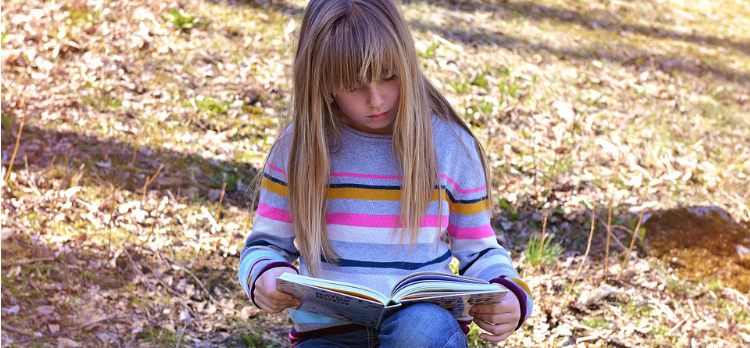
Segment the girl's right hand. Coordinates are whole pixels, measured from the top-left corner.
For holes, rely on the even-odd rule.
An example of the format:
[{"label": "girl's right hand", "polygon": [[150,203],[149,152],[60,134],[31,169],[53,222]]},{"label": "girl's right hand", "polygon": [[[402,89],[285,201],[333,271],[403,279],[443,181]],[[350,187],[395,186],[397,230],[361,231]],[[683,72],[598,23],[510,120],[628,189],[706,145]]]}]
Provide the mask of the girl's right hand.
[{"label": "girl's right hand", "polygon": [[256,303],[260,308],[269,313],[273,314],[278,313],[287,308],[301,306],[301,301],[288,294],[276,290],[276,278],[283,273],[297,273],[294,269],[287,267],[277,267],[265,271],[256,282],[253,295]]}]

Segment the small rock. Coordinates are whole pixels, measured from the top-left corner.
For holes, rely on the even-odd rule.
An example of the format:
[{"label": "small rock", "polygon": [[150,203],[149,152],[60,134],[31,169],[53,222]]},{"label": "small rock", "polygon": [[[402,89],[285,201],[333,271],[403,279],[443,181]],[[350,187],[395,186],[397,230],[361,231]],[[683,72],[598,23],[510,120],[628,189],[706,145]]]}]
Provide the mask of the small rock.
[{"label": "small rock", "polygon": [[210,201],[217,201],[220,199],[222,190],[218,189],[212,189],[208,191],[208,197]]},{"label": "small rock", "polygon": [[49,315],[53,313],[54,313],[54,307],[50,306],[41,306],[37,308],[37,312],[42,315]]}]

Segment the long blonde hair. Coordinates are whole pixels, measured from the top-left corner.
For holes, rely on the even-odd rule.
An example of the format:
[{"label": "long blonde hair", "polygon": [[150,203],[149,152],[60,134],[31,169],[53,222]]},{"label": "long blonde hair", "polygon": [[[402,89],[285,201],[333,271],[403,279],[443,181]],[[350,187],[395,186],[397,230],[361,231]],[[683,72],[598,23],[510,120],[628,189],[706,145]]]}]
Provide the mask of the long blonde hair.
[{"label": "long blonde hair", "polygon": [[[327,101],[333,94],[395,74],[400,77],[401,90],[397,116],[394,122],[392,143],[401,178],[400,219],[402,228],[401,242],[408,231],[411,246],[416,242],[420,223],[430,204],[438,183],[439,173],[432,132],[432,113],[448,121],[454,121],[472,134],[481,159],[489,197],[491,180],[484,152],[479,142],[441,93],[426,79],[421,70],[413,39],[402,14],[391,0],[311,0],[304,12],[293,65],[293,95],[291,120],[292,136],[288,153],[287,189],[290,211],[294,224],[297,247],[305,261],[309,274],[316,276],[320,268],[321,256],[333,264],[339,257],[330,242],[326,224],[327,203],[330,174],[330,155],[341,136],[338,129],[341,121],[336,115],[336,106]],[[259,173],[259,179],[264,174],[269,158]],[[273,147],[282,142],[280,137]]]}]

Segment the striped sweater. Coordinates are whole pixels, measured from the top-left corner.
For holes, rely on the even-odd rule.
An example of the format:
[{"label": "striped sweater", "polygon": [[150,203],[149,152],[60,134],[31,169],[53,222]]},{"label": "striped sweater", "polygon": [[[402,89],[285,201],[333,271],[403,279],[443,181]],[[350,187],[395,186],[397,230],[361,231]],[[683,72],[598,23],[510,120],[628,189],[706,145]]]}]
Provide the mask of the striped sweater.
[{"label": "striped sweater", "polygon": [[[392,146],[392,136],[366,133],[344,125],[340,126],[341,149],[331,154],[329,196],[326,217],[330,242],[340,257],[336,265],[322,260],[319,277],[359,284],[388,295],[396,282],[407,275],[419,271],[451,272],[449,265],[454,257],[459,260],[459,274],[502,284],[516,294],[521,304],[521,324],[532,312],[532,301],[528,286],[519,279],[506,250],[498,244],[490,222],[489,205],[482,166],[471,135],[459,126],[433,116],[433,133],[440,174],[438,186],[444,193],[435,192],[433,200],[421,222],[418,239],[411,250],[408,245],[399,245],[401,230],[392,228],[399,217],[400,195],[400,181]],[[294,229],[287,198],[286,174],[290,136],[282,136],[270,156],[261,186],[260,199],[253,227],[240,256],[239,282],[252,300],[254,283],[263,272],[274,267],[290,266],[300,255],[294,244]],[[295,323],[294,336],[344,324],[334,319],[290,309],[290,315]],[[302,257],[299,272],[307,276],[305,261]],[[283,134],[291,134],[289,127]],[[440,204],[443,215],[440,219]]]}]

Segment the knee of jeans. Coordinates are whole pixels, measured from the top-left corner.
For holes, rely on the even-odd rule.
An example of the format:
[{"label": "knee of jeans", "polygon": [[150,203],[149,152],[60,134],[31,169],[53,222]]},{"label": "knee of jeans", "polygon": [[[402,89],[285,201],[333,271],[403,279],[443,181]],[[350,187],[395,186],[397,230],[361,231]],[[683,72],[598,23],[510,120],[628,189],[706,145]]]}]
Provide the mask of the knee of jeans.
[{"label": "knee of jeans", "polygon": [[380,339],[384,347],[467,347],[466,338],[456,320],[448,311],[436,305],[421,303],[406,307],[387,319],[381,329]]}]

